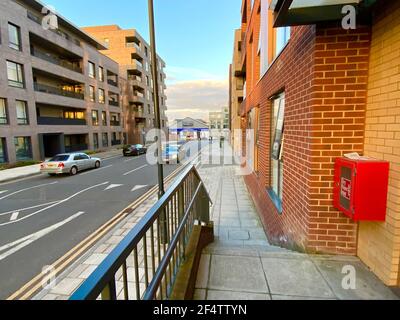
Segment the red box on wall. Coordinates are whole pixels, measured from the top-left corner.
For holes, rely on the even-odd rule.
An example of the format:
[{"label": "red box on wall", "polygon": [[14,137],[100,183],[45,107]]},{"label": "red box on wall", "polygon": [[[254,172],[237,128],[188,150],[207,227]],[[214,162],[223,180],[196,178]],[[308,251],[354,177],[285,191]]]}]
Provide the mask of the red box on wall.
[{"label": "red box on wall", "polygon": [[389,176],[389,171],[390,163],[376,160],[353,160],[345,158],[340,158],[336,160],[335,167],[334,200],[334,207],[355,221],[385,221],[386,217]]}]

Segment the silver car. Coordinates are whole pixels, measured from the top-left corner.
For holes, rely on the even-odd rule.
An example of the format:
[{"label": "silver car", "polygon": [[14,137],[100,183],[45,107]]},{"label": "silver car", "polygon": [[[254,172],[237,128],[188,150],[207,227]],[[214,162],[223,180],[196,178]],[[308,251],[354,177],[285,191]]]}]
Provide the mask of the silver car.
[{"label": "silver car", "polygon": [[57,155],[51,159],[46,161],[40,165],[40,170],[42,173],[46,173],[52,176],[59,174],[67,174],[76,175],[80,171],[95,168],[101,168],[101,159],[97,158],[91,157],[84,153],[70,153],[68,154],[61,154]]}]

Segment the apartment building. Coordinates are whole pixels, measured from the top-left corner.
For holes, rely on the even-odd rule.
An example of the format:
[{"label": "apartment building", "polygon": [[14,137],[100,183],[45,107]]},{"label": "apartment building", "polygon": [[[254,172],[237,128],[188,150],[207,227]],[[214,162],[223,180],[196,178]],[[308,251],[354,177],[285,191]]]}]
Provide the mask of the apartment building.
[{"label": "apartment building", "polygon": [[[100,51],[119,63],[120,67],[119,71],[121,76],[127,79],[124,89],[124,106],[126,117],[127,139],[128,143],[145,143],[145,134],[151,129],[155,128],[154,105],[154,89],[152,77],[151,62],[151,53],[150,46],[135,29],[124,30],[115,24],[108,26],[96,26],[83,28],[85,31],[104,44],[108,49]],[[166,103],[167,97],[165,93],[166,87],[165,81],[166,77],[165,70],[166,64],[158,55],[157,59],[158,63],[157,68],[158,72],[159,94],[161,117],[161,125],[167,134],[168,120],[166,114],[167,107]]]},{"label": "apartment building", "polygon": [[244,82],[245,81],[244,64],[241,63],[242,56],[241,52],[242,46],[242,29],[236,29],[234,35],[234,44],[232,64],[230,65],[229,80],[230,81],[229,86],[230,90],[229,97],[229,105],[230,109],[229,111],[230,117],[231,141],[235,154],[238,154],[240,151],[240,145],[241,143],[239,135],[235,134],[236,131],[241,129],[241,117],[240,108],[243,102],[245,93]]},{"label": "apartment building", "polygon": [[11,163],[30,159],[41,160],[59,153],[87,150],[106,149],[123,143],[123,131],[122,110],[120,105],[119,68],[117,63],[99,52],[104,46],[61,16],[57,16],[58,28],[54,29],[43,27],[43,5],[37,1],[24,1],[2,0],[0,18],[0,162],[7,162]]},{"label": "apartment building", "polygon": [[[396,1],[320,1],[311,8],[309,2],[258,0],[243,0],[241,25],[242,37],[242,55],[239,69],[245,73],[245,99],[240,108],[243,148],[243,153],[253,172],[244,178],[257,207],[270,243],[305,252],[356,255],[383,281],[390,286],[400,285],[400,90],[400,3]],[[389,162],[390,166],[386,222],[362,220],[357,223],[335,208],[333,203],[335,160],[351,152]],[[345,3],[358,8],[356,29],[344,29],[342,9]],[[246,134],[250,128],[254,136]]]}]

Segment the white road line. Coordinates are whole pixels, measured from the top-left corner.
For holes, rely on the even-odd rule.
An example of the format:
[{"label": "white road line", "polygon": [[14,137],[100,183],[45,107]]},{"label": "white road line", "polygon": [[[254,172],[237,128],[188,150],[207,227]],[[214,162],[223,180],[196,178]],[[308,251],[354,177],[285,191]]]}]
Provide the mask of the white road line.
[{"label": "white road line", "polygon": [[126,176],[137,171],[142,169],[148,166],[149,165],[144,165],[140,167],[125,173],[124,176]]},{"label": "white road line", "polygon": [[116,188],[123,186],[123,184],[112,184],[105,189],[103,190],[106,191]]},{"label": "white road line", "polygon": [[13,213],[17,211],[19,212],[37,208],[47,206],[55,203],[61,201],[59,200],[55,201],[54,201],[47,203],[38,205],[30,207],[23,208],[6,212],[2,213],[0,213],[0,216],[8,215]]},{"label": "white road line", "polygon": [[6,223],[0,224],[0,228],[1,227],[16,223],[27,219],[42,212],[57,206],[68,201],[81,194],[85,192],[95,188],[101,186],[108,184],[109,184],[109,182],[106,182],[99,184],[85,189],[78,192],[63,200],[57,202],[47,207],[37,211],[33,213],[23,217],[15,221],[11,221]]},{"label": "white road line", "polygon": [[72,216],[54,225],[41,230],[35,233],[0,247],[0,252],[8,249],[14,247],[13,249],[7,251],[0,255],[0,261],[1,261],[37,240],[68,223],[73,220],[84,214],[86,212],[78,212]]},{"label": "white road line", "polygon": [[131,192],[134,192],[141,189],[148,187],[148,185],[139,185],[135,186],[134,188],[132,188]]},{"label": "white road line", "polygon": [[11,215],[10,220],[10,221],[14,221],[17,220],[18,216],[19,216],[19,212],[15,212]]},{"label": "white road line", "polygon": [[19,190],[2,197],[1,199],[0,197],[0,200],[2,200],[9,197],[19,193],[37,188],[38,188],[51,185],[57,184],[59,182],[51,182],[53,183],[49,183],[40,185],[27,188]]},{"label": "white road line", "polygon": [[89,174],[95,173],[102,170],[112,167],[113,167],[113,165],[109,165],[104,167],[103,167],[90,171],[89,171],[79,174],[79,176],[83,176]]}]

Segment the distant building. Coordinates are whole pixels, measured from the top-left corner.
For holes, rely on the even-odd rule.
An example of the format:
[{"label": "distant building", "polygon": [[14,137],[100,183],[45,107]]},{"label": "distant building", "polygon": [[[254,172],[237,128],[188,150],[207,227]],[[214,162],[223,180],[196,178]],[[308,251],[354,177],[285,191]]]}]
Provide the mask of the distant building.
[{"label": "distant building", "polygon": [[[151,65],[152,63],[150,46],[138,32],[134,29],[123,30],[118,25],[111,25],[107,26],[96,26],[82,28],[88,33],[101,42],[105,44],[108,50],[101,50],[102,53],[119,63],[120,76],[128,80],[124,82],[122,89],[123,93],[123,106],[125,113],[125,117],[127,132],[127,142],[132,144],[135,143],[144,143],[145,135],[147,132],[155,127],[154,102],[154,87],[152,78]],[[165,83],[166,75],[164,70],[166,66],[161,57],[157,56],[158,79],[159,91],[159,99],[161,115],[161,127],[165,129],[168,127],[168,120],[166,114],[167,107],[166,104],[167,98],[165,93],[166,87]]]},{"label": "distant building", "polygon": [[195,119],[189,117],[182,119],[176,119],[172,124],[169,129],[170,136],[170,140],[178,140],[197,139],[208,139],[210,135],[209,125],[204,121],[200,119]]},{"label": "distant building", "polygon": [[212,137],[217,137],[217,138],[223,135],[227,137],[229,135],[230,119],[229,107],[224,107],[218,112],[210,112],[209,115],[209,125],[210,133]]}]

